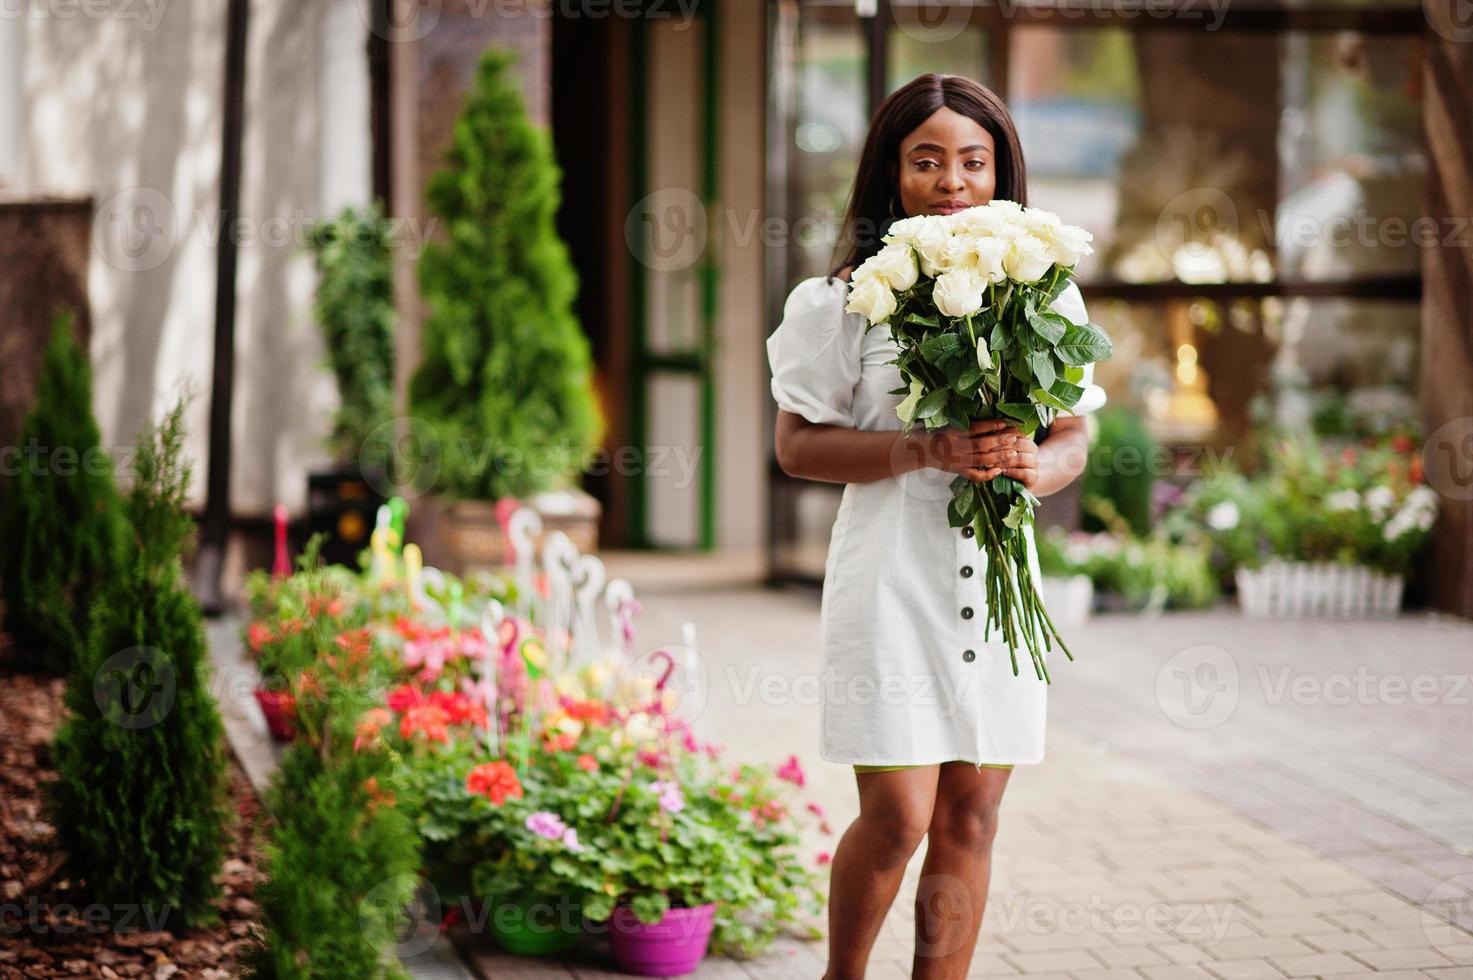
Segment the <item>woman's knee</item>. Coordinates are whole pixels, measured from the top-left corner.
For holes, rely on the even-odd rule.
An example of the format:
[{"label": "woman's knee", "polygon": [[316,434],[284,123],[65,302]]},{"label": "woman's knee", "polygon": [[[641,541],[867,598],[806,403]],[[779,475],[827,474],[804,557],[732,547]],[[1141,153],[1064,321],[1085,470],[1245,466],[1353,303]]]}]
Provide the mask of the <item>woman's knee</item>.
[{"label": "woman's knee", "polygon": [[975,804],[943,806],[938,802],[929,827],[929,832],[933,840],[940,838],[950,844],[972,850],[989,851],[998,831],[1000,808],[996,805]]},{"label": "woman's knee", "polygon": [[900,804],[881,808],[867,809],[861,812],[860,819],[865,826],[871,847],[902,863],[909,860],[929,830],[931,815],[928,808],[917,805]]}]

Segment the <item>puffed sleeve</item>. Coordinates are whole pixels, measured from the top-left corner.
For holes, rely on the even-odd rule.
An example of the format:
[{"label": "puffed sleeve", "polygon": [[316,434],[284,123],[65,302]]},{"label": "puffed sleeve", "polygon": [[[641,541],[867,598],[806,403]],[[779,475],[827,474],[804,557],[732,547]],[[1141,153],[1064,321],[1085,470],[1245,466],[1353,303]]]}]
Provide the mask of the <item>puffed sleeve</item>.
[{"label": "puffed sleeve", "polygon": [[[1084,365],[1084,375],[1079,383],[1085,390],[1079,402],[1072,411],[1059,411],[1058,416],[1079,416],[1096,411],[1106,404],[1107,398],[1105,390],[1094,382],[1094,362]],[[1051,309],[1075,323],[1084,323],[1089,322],[1086,308],[1077,282],[1071,281],[1064,291],[1055,299]]]},{"label": "puffed sleeve", "polygon": [[778,406],[811,422],[855,428],[853,406],[855,387],[860,379],[863,319],[844,313],[847,283],[816,276],[799,282],[787,297],[781,322],[765,342],[772,376],[771,391]]}]

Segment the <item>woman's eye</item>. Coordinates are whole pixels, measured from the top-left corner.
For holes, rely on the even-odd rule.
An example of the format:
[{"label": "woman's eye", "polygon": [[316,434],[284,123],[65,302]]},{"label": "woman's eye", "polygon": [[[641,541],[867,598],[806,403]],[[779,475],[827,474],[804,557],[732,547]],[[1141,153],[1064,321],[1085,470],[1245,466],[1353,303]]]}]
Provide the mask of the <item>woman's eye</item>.
[{"label": "woman's eye", "polygon": [[985,165],[983,161],[979,160],[968,161],[968,166],[976,165],[976,169],[979,169]]}]

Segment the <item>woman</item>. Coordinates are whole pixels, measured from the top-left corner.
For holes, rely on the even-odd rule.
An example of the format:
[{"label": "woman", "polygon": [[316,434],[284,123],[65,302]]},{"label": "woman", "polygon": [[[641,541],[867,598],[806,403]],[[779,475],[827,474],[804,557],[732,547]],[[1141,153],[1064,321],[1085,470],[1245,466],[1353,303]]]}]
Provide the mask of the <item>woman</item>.
[{"label": "woman", "polygon": [[[825,674],[821,757],[855,766],[861,812],[837,846],[832,864],[828,980],[862,978],[876,936],[921,838],[929,841],[917,898],[914,978],[960,978],[966,976],[982,920],[1000,804],[1013,765],[1039,763],[1043,756],[1046,687],[1029,668],[1014,676],[1009,653],[996,630],[985,640],[984,561],[969,528],[950,528],[945,508],[957,473],[982,482],[1007,474],[1041,497],[1061,491],[1083,471],[1087,441],[1084,415],[1106,401],[1087,366],[1081,403],[1031,440],[1010,423],[987,421],[969,427],[899,432],[897,350],[885,326],[866,331],[863,316],[843,312],[851,270],[878,250],[890,221],[910,215],[946,213],[1004,198],[1026,206],[1026,176],[1018,137],[1006,107],[991,90],[963,76],[926,74],[891,94],[877,110],[867,136],[845,220],[842,259],[830,275],[802,280],[787,298],[782,322],[767,342],[778,414],[775,452],[784,471],[798,477],[846,484],[831,537],[822,602]],[[1052,307],[1075,322],[1088,320],[1078,288],[1071,283]]]}]

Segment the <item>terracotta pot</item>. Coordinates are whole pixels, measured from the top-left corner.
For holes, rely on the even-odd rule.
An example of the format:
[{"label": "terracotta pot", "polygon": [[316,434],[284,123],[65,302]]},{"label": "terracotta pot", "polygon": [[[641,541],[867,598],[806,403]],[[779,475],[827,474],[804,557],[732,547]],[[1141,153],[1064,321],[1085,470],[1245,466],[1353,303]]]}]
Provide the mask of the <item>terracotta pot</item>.
[{"label": "terracotta pot", "polygon": [[[497,502],[465,500],[446,504],[441,511],[442,537],[452,568],[460,575],[479,569],[497,570],[509,567],[512,562],[508,540],[497,515]],[[580,489],[540,493],[520,502],[536,511],[542,519],[543,531],[534,541],[539,552],[546,535],[554,531],[563,531],[582,554],[597,551],[601,506],[597,499]]]}]

